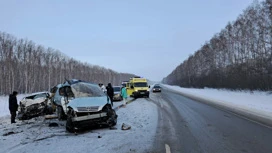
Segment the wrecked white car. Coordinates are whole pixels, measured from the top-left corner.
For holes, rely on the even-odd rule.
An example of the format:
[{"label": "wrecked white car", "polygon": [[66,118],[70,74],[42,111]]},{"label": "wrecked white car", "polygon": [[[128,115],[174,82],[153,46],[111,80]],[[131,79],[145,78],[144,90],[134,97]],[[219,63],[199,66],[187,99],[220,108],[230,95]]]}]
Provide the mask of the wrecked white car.
[{"label": "wrecked white car", "polygon": [[50,96],[48,92],[40,92],[38,93],[33,93],[32,95],[25,97],[20,101],[18,111],[18,118],[22,120],[28,119],[39,116],[45,114],[51,114],[52,112],[49,105],[50,105],[48,101],[49,97]]},{"label": "wrecked white car", "polygon": [[67,81],[60,87],[58,91],[60,96],[60,103],[57,101],[54,102],[59,105],[57,110],[62,109],[60,113],[65,113],[67,119],[66,124],[66,129],[70,132],[74,132],[79,129],[83,127],[94,125],[103,125],[112,126],[116,125],[117,121],[117,116],[115,111],[112,107],[109,99],[106,94],[102,91],[97,84],[93,84],[91,83],[78,80]]}]

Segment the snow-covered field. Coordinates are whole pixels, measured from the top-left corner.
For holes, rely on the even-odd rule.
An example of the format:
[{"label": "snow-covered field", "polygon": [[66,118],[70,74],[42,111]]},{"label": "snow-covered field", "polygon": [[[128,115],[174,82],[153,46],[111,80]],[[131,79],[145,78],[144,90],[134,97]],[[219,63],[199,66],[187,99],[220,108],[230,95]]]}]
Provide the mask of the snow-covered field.
[{"label": "snow-covered field", "polygon": [[253,91],[233,91],[222,89],[213,89],[207,88],[203,89],[187,88],[182,88],[177,86],[163,85],[164,86],[170,89],[180,92],[210,100],[215,102],[234,107],[238,108],[254,113],[259,114],[263,116],[267,116],[272,118],[272,96],[271,92]]},{"label": "snow-covered field", "polygon": [[[8,103],[9,96],[0,96],[0,117],[7,115],[8,115],[10,114],[9,109],[9,101]],[[18,104],[21,99],[22,101],[22,98],[27,96],[30,94],[19,94],[17,97]]]},{"label": "snow-covered field", "polygon": [[[0,153],[10,153],[8,152],[16,153],[41,152],[60,153],[64,152],[101,153],[114,153],[137,152],[149,152],[149,150],[152,146],[157,126],[157,110],[156,105],[144,99],[137,99],[123,108],[122,107],[117,110],[118,118],[118,123],[115,130],[111,130],[107,128],[94,129],[85,131],[77,135],[65,132],[65,121],[59,121],[56,119],[46,120],[42,117],[34,118],[25,122],[19,121],[15,124],[10,124],[9,115],[0,118]],[[131,126],[131,130],[121,130],[122,122]],[[49,127],[48,125],[53,122],[59,123],[59,127]],[[121,104],[121,102],[114,103],[115,107]],[[14,131],[14,134],[10,133]],[[3,136],[9,133],[9,135]]]}]

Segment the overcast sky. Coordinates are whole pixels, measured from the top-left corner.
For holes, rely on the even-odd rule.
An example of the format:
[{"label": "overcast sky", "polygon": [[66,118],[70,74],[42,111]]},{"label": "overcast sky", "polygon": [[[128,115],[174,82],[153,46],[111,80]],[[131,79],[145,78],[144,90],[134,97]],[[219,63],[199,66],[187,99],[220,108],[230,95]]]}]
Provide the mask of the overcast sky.
[{"label": "overcast sky", "polygon": [[109,68],[119,72],[123,72],[132,73],[156,81],[160,81],[170,73],[191,54],[192,54],[198,49],[216,33],[223,29],[229,21],[234,21],[253,0],[77,0],[0,0],[0,31],[9,33],[18,38],[26,38],[46,47],[51,47],[59,50],[68,56],[84,62]]}]

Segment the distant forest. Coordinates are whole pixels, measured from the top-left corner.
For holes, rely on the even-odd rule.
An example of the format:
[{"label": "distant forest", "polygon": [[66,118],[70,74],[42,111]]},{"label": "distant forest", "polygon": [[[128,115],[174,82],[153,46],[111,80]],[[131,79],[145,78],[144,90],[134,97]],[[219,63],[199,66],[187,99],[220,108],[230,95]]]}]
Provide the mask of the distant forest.
[{"label": "distant forest", "polygon": [[224,29],[220,33],[216,34],[198,50],[186,60],[182,63],[170,74],[165,79],[164,77],[163,82],[172,85],[176,85],[184,87],[190,87],[201,88],[205,87],[218,88],[241,89],[260,90],[272,90],[272,0],[267,0],[261,2],[255,1],[247,8],[244,11],[234,22],[228,23]]},{"label": "distant forest", "polygon": [[0,95],[7,94],[11,93],[14,89],[20,93],[29,93],[41,91],[47,91],[53,86],[64,82],[65,78],[70,79],[79,79],[96,83],[102,83],[106,84],[110,82],[114,85],[120,85],[122,80],[129,80],[129,78],[135,76],[134,74],[120,73],[116,72],[110,69],[107,69],[99,66],[91,65],[87,63],[83,63],[75,59],[68,57],[59,51],[51,48],[46,48],[40,45],[37,45],[33,42],[26,39],[17,39],[13,36],[4,32],[0,32]]}]

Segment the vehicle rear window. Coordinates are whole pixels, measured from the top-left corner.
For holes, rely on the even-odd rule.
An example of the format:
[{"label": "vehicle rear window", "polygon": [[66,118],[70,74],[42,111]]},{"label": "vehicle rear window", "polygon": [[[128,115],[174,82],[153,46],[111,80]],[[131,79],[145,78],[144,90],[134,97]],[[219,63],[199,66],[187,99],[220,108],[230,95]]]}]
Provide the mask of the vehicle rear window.
[{"label": "vehicle rear window", "polygon": [[117,92],[121,90],[121,88],[119,87],[113,87],[115,93],[116,92]]}]

